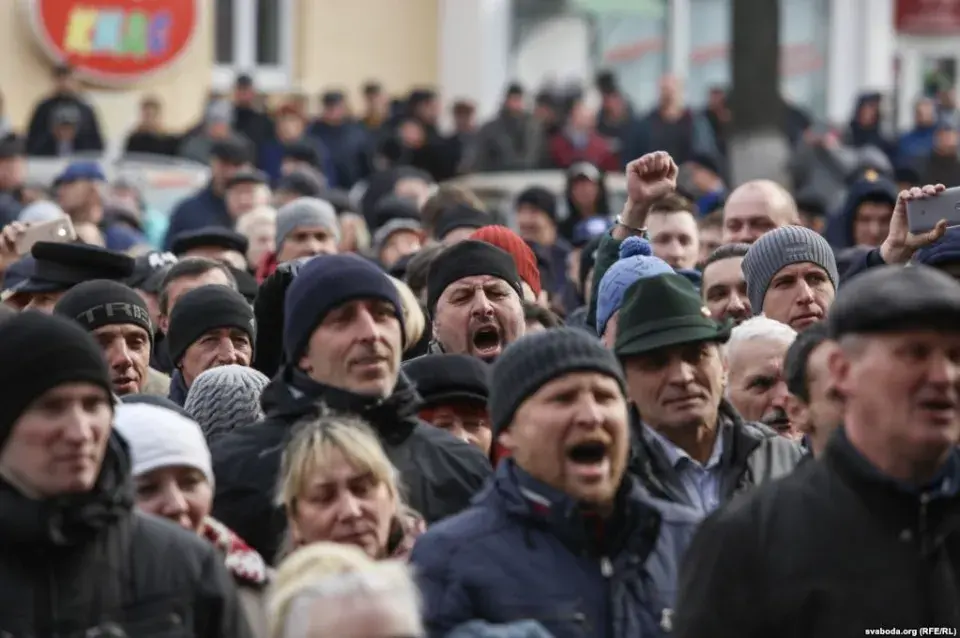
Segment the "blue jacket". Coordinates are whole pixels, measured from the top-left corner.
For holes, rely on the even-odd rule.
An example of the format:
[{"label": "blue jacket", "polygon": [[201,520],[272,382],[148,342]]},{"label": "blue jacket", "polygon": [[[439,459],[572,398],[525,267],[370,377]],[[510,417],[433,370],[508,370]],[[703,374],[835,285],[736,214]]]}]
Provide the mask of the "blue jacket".
[{"label": "blue jacket", "polygon": [[628,474],[619,493],[617,511],[612,520],[603,521],[602,541],[599,518],[592,522],[569,497],[538,482],[506,458],[469,509],[430,528],[416,543],[411,558],[417,570],[425,606],[424,618],[431,638],[439,638],[474,618],[500,625],[528,619],[538,621],[556,637],[641,638],[661,635],[661,625],[668,625],[677,586],[678,565],[699,520],[698,514],[682,506],[653,499]]},{"label": "blue jacket", "polygon": [[169,250],[175,237],[185,231],[197,230],[210,226],[218,226],[230,229],[234,228],[234,222],[230,216],[224,199],[216,194],[213,190],[212,184],[208,184],[206,187],[179,202],[172,212],[164,243],[164,250]]}]

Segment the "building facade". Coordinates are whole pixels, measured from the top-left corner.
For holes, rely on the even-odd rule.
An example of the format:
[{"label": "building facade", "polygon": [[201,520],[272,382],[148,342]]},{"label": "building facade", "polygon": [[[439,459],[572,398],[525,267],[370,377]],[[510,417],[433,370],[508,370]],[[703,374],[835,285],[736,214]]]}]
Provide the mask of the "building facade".
[{"label": "building facade", "polygon": [[[117,51],[138,44],[127,41],[133,22],[118,28],[115,43],[101,29],[119,3],[113,0],[8,0],[0,4],[0,86],[4,115],[18,127],[24,126],[35,102],[51,89],[51,68],[67,47],[117,46],[93,60],[111,72],[122,66],[126,75],[88,78],[85,88],[111,138],[123,135],[136,121],[138,100],[147,93],[162,99],[167,123],[174,130],[196,124],[210,91],[227,91],[238,72],[251,73],[259,88],[269,93],[303,93],[313,97],[324,88],[340,88],[355,96],[362,81],[377,79],[391,92],[402,93],[415,86],[436,86],[445,99],[472,98],[483,117],[496,112],[505,84],[517,79],[533,90],[545,82],[590,81],[597,69],[611,69],[638,109],[647,109],[656,102],[658,77],[670,72],[684,79],[689,103],[701,105],[710,87],[727,85],[731,74],[728,52],[731,0],[143,0],[138,4],[174,20],[147,19],[141,24],[148,55],[156,43],[185,33],[184,18],[195,11],[195,23],[176,55],[141,73],[149,64],[134,55],[118,62]],[[887,96],[901,126],[909,122],[912,102],[928,87],[932,72],[954,82],[960,54],[960,0],[778,0],[781,5],[782,86],[785,95],[817,116],[839,124],[848,120],[858,93],[876,90]],[[83,44],[82,20],[60,14],[79,8],[87,11],[89,43]]]}]

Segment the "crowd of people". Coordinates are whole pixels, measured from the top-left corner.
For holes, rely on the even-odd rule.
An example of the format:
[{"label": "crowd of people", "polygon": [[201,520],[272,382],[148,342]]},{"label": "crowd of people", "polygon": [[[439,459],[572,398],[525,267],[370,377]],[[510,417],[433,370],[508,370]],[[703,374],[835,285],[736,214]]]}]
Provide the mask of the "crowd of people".
[{"label": "crowd of people", "polygon": [[[960,179],[923,180],[916,147],[872,137],[819,136],[807,125],[795,137],[816,158],[845,156],[829,186],[814,167],[791,190],[765,179],[727,188],[718,121],[684,110],[689,123],[672,129],[670,103],[613,136],[576,100],[557,136],[589,130],[545,145],[567,175],[564,193],[531,186],[511,203],[510,229],[469,190],[436,182],[472,162],[536,162],[531,129],[510,128],[528,116],[520,87],[509,88],[501,116],[478,131],[470,150],[457,158],[447,138],[435,165],[342,150],[368,147],[378,110],[349,125],[323,116],[311,125],[292,104],[268,117],[250,106],[252,87],[241,77],[231,105],[210,104],[224,135],[201,132],[163,148],[178,154],[191,147],[211,168],[211,183],[176,206],[166,227],[152,234],[135,185],[109,182],[95,162],[70,161],[47,194],[23,182],[33,131],[0,142],[0,192],[6,216],[0,236],[0,388],[0,604],[0,636],[143,636],[409,638],[835,636],[960,629],[960,235],[943,221],[926,234],[908,231],[907,203],[937,197]],[[414,92],[394,126],[404,138],[436,108],[435,96]],[[604,175],[625,166],[627,203],[610,211]],[[295,126],[317,155],[272,137]],[[855,118],[863,132],[879,107],[867,99]],[[152,145],[160,136],[142,129],[127,144]],[[327,94],[323,113],[345,107],[342,95]],[[605,109],[622,96],[602,78]],[[929,154],[945,139],[938,125]]]}]

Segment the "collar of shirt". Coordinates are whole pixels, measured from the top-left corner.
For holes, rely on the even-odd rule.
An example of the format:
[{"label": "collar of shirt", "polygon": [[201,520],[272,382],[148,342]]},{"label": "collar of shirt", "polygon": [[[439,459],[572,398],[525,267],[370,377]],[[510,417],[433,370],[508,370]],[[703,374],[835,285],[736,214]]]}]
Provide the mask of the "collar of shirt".
[{"label": "collar of shirt", "polygon": [[706,463],[702,465],[691,457],[687,452],[677,446],[665,437],[643,422],[642,427],[644,438],[649,442],[657,443],[663,451],[672,468],[678,469],[686,461],[707,470],[713,469],[719,465],[722,457],[724,437],[724,428],[720,426],[717,434],[712,452]]}]

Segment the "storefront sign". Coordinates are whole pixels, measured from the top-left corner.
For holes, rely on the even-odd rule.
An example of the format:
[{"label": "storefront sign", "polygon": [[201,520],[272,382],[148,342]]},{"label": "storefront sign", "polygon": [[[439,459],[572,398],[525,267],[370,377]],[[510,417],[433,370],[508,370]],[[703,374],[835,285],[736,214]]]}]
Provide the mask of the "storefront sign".
[{"label": "storefront sign", "polygon": [[960,34],[960,0],[896,0],[895,26],[899,33],[914,35],[953,35]]},{"label": "storefront sign", "polygon": [[29,0],[32,25],[43,47],[56,63],[69,63],[79,76],[94,82],[110,85],[129,84],[170,66],[187,50],[200,22],[199,9],[202,0]]}]

